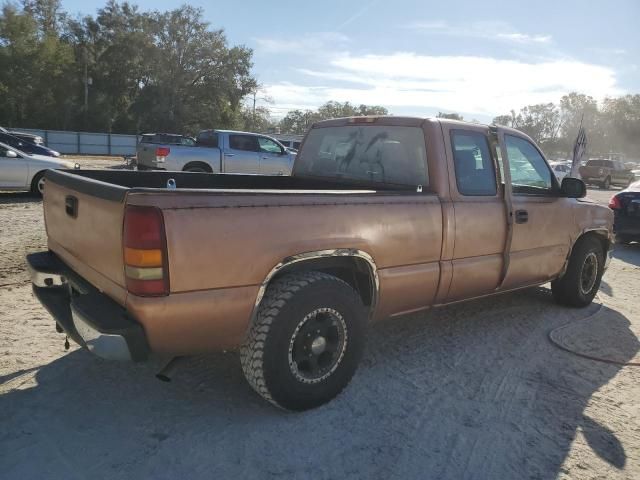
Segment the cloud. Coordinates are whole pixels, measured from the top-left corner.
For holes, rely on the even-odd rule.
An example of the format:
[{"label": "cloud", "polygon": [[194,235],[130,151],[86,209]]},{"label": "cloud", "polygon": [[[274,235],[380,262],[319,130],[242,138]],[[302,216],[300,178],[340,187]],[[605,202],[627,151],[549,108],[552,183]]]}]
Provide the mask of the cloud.
[{"label": "cloud", "polygon": [[462,25],[453,25],[441,20],[435,21],[415,22],[403,26],[405,28],[418,31],[429,34],[444,35],[502,41],[523,44],[547,44],[552,42],[552,35],[530,34],[519,32],[507,23],[498,21],[490,22],[478,22]]},{"label": "cloud", "polygon": [[[478,56],[438,56],[420,55],[410,52],[397,52],[389,55],[359,55],[341,54],[332,58],[322,70],[299,69],[303,81],[277,83],[266,86],[268,95],[273,98],[278,109],[313,108],[329,100],[385,105],[393,112],[395,108],[421,115],[441,109],[475,115],[494,116],[525,105],[558,101],[561,96],[575,90],[601,99],[604,95],[618,95],[623,93],[617,85],[615,72],[610,68],[569,59],[555,59],[536,61],[509,60]],[[321,80],[322,86],[305,86],[304,77],[312,77],[315,83]]]},{"label": "cloud", "polygon": [[347,44],[350,40],[348,36],[338,32],[319,32],[293,38],[279,38],[263,37],[255,38],[257,49],[264,53],[279,54],[286,53],[290,54],[307,55],[311,52],[318,52],[330,48],[334,49],[338,46]]}]

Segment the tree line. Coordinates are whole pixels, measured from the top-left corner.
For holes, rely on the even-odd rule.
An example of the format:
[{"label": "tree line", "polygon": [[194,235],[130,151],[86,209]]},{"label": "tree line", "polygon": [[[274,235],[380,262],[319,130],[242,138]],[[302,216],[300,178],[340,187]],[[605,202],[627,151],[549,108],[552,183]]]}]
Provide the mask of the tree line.
[{"label": "tree line", "polygon": [[529,135],[547,152],[562,157],[570,156],[580,125],[584,127],[588,142],[587,152],[591,155],[610,153],[623,153],[634,159],[640,159],[640,95],[627,95],[615,98],[606,98],[599,104],[593,97],[573,92],[562,97],[559,104],[549,103],[526,106],[517,111],[513,110],[507,114],[495,117],[492,123],[512,127],[522,131]]},{"label": "tree line", "polygon": [[258,86],[251,73],[253,52],[247,46],[229,46],[223,30],[212,29],[204,19],[202,10],[186,5],[170,11],[143,12],[130,3],[111,0],[93,16],[74,18],[64,11],[59,0],[23,0],[20,5],[9,3],[3,5],[0,20],[0,124],[36,128],[109,131],[123,133],[136,133],[149,130],[170,131],[192,131],[208,125],[237,126],[248,115],[242,100]]},{"label": "tree line", "polygon": [[[244,45],[229,45],[223,29],[214,29],[204,18],[202,9],[187,5],[168,11],[141,11],[132,3],[110,0],[94,15],[75,17],[63,10],[60,0],[23,0],[18,4],[5,2],[0,13],[0,126],[127,133],[158,131],[192,134],[204,128],[224,128],[304,134],[313,122],[329,118],[360,115],[389,115],[385,107],[330,101],[314,110],[291,110],[282,119],[273,119],[267,106],[255,106],[256,94],[261,88],[252,72],[252,50]],[[640,95],[628,95],[599,102],[587,95],[571,92],[558,102],[526,106],[494,118],[494,123],[514,127],[530,135],[548,152],[564,155],[570,152],[581,121],[587,132],[590,153],[621,152],[640,159]],[[439,112],[438,117],[462,119],[460,114]]]},{"label": "tree line", "polygon": [[75,17],[63,10],[60,0],[21,0],[21,4],[5,3],[1,8],[0,23],[0,125],[50,129],[135,133],[158,131],[193,133],[205,128],[232,128],[266,131],[276,129],[292,133],[303,133],[313,121],[335,116],[389,113],[383,107],[353,106],[348,103],[329,102],[315,111],[290,111],[280,122],[272,119],[267,108],[247,104],[260,88],[252,72],[252,50],[242,45],[229,45],[223,30],[213,28],[203,19],[203,10],[186,5],[170,11],[141,11],[132,3],[110,0],[94,15]]}]

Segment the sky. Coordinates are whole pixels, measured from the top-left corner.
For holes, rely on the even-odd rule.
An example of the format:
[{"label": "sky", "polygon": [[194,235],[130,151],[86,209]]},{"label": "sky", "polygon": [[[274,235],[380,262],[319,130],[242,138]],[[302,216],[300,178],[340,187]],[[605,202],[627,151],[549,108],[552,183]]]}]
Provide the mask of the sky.
[{"label": "sky", "polygon": [[[439,112],[457,112],[468,118],[489,122],[494,116],[535,103],[558,102],[562,95],[574,90],[601,99],[640,91],[640,0],[576,1],[571,0],[497,1],[354,0],[350,1],[326,0],[316,2],[242,0],[219,2],[192,0],[190,4],[201,8],[213,28],[224,28],[230,44],[242,44],[254,49],[254,74],[262,86],[257,103],[268,108],[276,119],[292,109],[313,109],[330,100],[386,106],[395,115],[433,116]],[[94,14],[105,2],[94,0],[63,0],[63,6],[70,13]],[[178,7],[182,2],[169,0],[141,0],[134,2],[143,10],[168,10]]]}]

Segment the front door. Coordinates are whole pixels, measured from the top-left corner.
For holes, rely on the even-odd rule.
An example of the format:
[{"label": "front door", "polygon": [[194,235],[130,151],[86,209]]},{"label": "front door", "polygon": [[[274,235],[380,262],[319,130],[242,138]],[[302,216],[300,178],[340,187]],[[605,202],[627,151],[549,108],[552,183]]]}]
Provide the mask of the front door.
[{"label": "front door", "polygon": [[500,129],[501,151],[507,155],[511,180],[511,198],[513,217],[513,230],[509,253],[509,266],[501,289],[509,289],[544,282],[559,273],[563,266],[568,254],[570,242],[567,226],[573,221],[572,208],[572,200],[561,196],[559,185],[543,156],[536,146],[526,138],[514,132]]},{"label": "front door", "polygon": [[258,137],[254,135],[236,134],[228,134],[228,145],[225,145],[223,151],[223,164],[225,173],[233,173],[256,174],[260,174],[259,159],[259,150]]},{"label": "front door", "polygon": [[9,188],[22,188],[27,187],[28,175],[28,167],[26,161],[11,150],[4,147],[0,146],[0,187]]},{"label": "front door", "polygon": [[444,127],[446,150],[454,171],[449,171],[449,182],[455,217],[455,235],[452,262],[452,276],[446,300],[448,302],[479,296],[494,292],[499,284],[503,273],[504,255],[507,227],[505,206],[496,173],[496,160],[492,154],[488,135],[490,130],[485,126],[476,126],[466,125],[459,128]]},{"label": "front door", "polygon": [[266,137],[258,137],[260,161],[260,173],[264,175],[287,175],[291,172],[290,155],[276,142]]}]

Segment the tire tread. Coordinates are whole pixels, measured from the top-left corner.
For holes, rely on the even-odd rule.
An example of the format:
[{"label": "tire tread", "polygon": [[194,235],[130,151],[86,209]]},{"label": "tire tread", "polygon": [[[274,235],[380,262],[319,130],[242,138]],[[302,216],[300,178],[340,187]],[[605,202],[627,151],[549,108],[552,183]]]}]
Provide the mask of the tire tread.
[{"label": "tire tread", "polygon": [[318,281],[327,280],[341,283],[347,288],[353,291],[347,283],[337,277],[321,272],[311,271],[285,275],[268,286],[267,290],[259,306],[257,314],[250,327],[245,341],[240,349],[240,358],[243,372],[246,379],[253,389],[266,400],[279,408],[283,408],[272,396],[265,381],[264,364],[264,352],[265,344],[273,323],[284,306],[301,290]]}]

